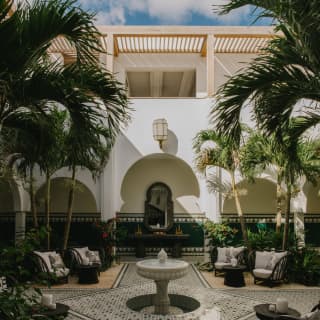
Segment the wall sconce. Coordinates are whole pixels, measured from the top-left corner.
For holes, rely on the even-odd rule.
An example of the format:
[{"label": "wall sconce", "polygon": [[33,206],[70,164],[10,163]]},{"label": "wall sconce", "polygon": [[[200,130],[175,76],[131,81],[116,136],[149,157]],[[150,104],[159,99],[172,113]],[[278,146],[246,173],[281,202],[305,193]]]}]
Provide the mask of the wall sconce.
[{"label": "wall sconce", "polygon": [[154,140],[158,141],[160,149],[162,149],[162,145],[163,141],[167,140],[168,136],[168,124],[166,120],[167,119],[157,119],[153,121],[153,136]]}]

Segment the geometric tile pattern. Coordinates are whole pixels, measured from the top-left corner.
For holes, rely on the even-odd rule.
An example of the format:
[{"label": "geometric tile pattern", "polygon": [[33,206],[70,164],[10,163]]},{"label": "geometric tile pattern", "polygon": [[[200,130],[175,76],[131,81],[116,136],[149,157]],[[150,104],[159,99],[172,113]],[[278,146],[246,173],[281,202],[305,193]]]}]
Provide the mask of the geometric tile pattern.
[{"label": "geometric tile pattern", "polygon": [[55,297],[55,301],[64,303],[70,306],[71,310],[67,320],[165,320],[200,319],[205,309],[218,308],[221,312],[221,320],[256,320],[253,310],[254,306],[261,303],[274,303],[278,297],[283,297],[289,300],[289,306],[298,310],[302,313],[309,312],[314,305],[317,304],[320,298],[320,288],[292,290],[280,290],[275,287],[271,290],[249,290],[244,288],[238,289],[219,289],[209,288],[205,281],[201,282],[201,275],[200,277],[191,265],[187,277],[169,282],[169,293],[182,294],[196,299],[201,303],[201,307],[193,312],[179,315],[172,315],[164,316],[138,313],[130,309],[126,306],[126,301],[135,296],[154,293],[156,289],[154,282],[140,277],[136,273],[134,269],[134,264],[128,264],[126,271],[115,289],[47,289],[43,291],[52,293]]}]

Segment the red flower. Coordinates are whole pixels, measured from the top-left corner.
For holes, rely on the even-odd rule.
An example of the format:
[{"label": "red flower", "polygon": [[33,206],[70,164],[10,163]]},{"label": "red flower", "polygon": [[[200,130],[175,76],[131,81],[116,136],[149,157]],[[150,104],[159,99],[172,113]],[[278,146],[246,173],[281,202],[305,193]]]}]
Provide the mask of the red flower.
[{"label": "red flower", "polygon": [[107,232],[103,232],[102,234],[102,238],[105,239],[108,237],[108,233]]}]

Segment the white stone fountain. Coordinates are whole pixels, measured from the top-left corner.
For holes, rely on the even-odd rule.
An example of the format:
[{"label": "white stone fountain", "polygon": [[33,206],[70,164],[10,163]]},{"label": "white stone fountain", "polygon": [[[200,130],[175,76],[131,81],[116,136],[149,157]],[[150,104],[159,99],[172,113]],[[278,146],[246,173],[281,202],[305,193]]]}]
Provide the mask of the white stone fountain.
[{"label": "white stone fountain", "polygon": [[155,307],[154,314],[162,314],[164,315],[169,313],[170,301],[168,294],[168,285],[169,281],[180,278],[186,275],[188,271],[189,263],[180,260],[168,259],[167,254],[162,248],[158,254],[158,259],[152,259],[140,261],[136,263],[137,269],[137,273],[143,277],[154,280],[156,285],[157,291],[153,303]]}]

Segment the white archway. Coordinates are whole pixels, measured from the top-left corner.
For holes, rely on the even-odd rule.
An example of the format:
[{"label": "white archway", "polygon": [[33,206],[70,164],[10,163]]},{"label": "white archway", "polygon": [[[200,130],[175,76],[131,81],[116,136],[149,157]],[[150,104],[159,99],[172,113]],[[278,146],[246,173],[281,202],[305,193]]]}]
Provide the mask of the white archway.
[{"label": "white archway", "polygon": [[[72,179],[64,177],[60,177],[52,179],[51,184],[51,211],[57,213],[66,213],[68,203],[69,185]],[[94,196],[90,190],[86,185],[81,182],[77,180],[76,183],[76,188],[74,197],[73,212],[76,213],[93,213],[97,212],[97,205]],[[43,212],[44,208],[45,190],[46,184],[43,184],[38,190],[36,194],[37,208],[38,212]]]},{"label": "white archway", "polygon": [[193,171],[187,163],[181,159],[169,154],[152,154],[142,158],[133,164],[128,170],[125,175],[121,185],[121,195],[123,203],[120,211],[124,213],[140,213],[144,212],[144,203],[148,187],[155,182],[162,182],[169,186],[172,192],[172,196],[174,203],[174,212],[179,213],[199,213],[200,211],[198,200],[200,193],[198,181]]},{"label": "white archway", "polygon": [[[258,178],[260,179],[255,179],[255,183],[249,183],[248,181],[244,180],[237,185],[240,190],[240,200],[242,209],[244,213],[271,213],[276,212],[276,184],[266,179],[262,179]],[[234,199],[233,197],[229,198],[225,198],[222,208],[222,214],[227,213],[235,213],[237,212]]]},{"label": "white archway", "polygon": [[10,179],[5,179],[1,178],[0,181],[0,213],[3,212],[12,212],[21,211],[21,198],[18,185],[17,184],[14,180]]}]

